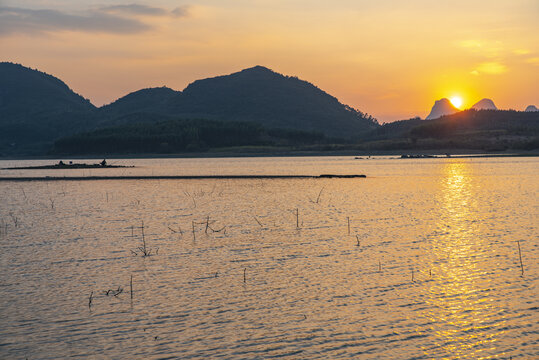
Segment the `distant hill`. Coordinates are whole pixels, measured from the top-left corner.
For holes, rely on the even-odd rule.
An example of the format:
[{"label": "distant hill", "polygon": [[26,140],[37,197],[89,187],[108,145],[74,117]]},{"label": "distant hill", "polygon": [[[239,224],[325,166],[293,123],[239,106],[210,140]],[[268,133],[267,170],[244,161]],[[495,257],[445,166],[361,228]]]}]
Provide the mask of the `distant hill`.
[{"label": "distant hill", "polygon": [[295,77],[284,76],[262,66],[256,66],[233,74],[195,81],[182,92],[178,92],[165,88],[146,89],[132,93],[102,108],[101,113],[108,118],[108,125],[115,125],[115,117],[139,111],[185,118],[202,118],[223,121],[252,121],[271,128],[286,128],[307,131],[316,131],[332,136],[351,138],[379,126],[374,118],[339,102],[336,98],[328,94],[311,84]]},{"label": "distant hill", "polygon": [[471,109],[429,120],[421,120],[417,118],[386,124],[363,137],[363,143],[366,149],[388,150],[393,149],[478,149],[488,151],[492,150],[521,149],[531,150],[539,148],[539,112],[527,112],[492,110],[477,110]]},{"label": "distant hill", "polygon": [[0,65],[0,153],[8,148],[25,149],[31,152],[42,151],[46,143],[49,143],[57,137],[78,131],[90,125],[95,107],[86,99],[72,91],[65,83],[51,75],[16,64],[3,61]]},{"label": "distant hill", "polygon": [[490,99],[485,98],[474,104],[471,108],[475,110],[498,110],[494,103],[491,99]]},{"label": "distant hill", "polygon": [[168,109],[168,105],[174,97],[175,97],[182,93],[166,87],[161,87],[159,88],[152,88],[142,89],[131,93],[117,100],[110,104],[104,106],[99,109],[100,114],[110,117],[122,116],[135,113],[154,113],[159,114],[172,112]]},{"label": "distant hill", "polygon": [[446,98],[442,98],[442,99],[435,101],[435,103],[432,108],[430,113],[429,114],[426,118],[426,120],[429,120],[438,118],[444,115],[448,115],[453,114],[460,111],[460,110],[453,106],[450,101]]},{"label": "distant hill", "polygon": [[532,105],[530,105],[524,110],[527,112],[538,112],[539,110],[536,106]]}]

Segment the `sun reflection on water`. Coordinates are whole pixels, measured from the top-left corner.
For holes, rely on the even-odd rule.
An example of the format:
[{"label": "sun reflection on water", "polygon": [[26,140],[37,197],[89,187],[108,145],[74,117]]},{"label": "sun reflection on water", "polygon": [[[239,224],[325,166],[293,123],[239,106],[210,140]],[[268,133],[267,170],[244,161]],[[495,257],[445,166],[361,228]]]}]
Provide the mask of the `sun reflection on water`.
[{"label": "sun reflection on water", "polygon": [[482,186],[481,181],[473,175],[471,166],[465,161],[450,161],[441,166],[442,174],[438,192],[436,220],[428,237],[427,250],[431,257],[432,277],[430,285],[424,288],[427,307],[423,314],[429,322],[433,341],[432,347],[424,348],[424,352],[434,358],[456,359],[471,358],[483,359],[492,358],[483,353],[491,353],[496,346],[497,337],[501,335],[500,330],[491,331],[504,323],[500,315],[501,309],[494,308],[489,296],[491,291],[487,258],[489,249],[482,236],[484,232],[475,191],[478,186]]}]

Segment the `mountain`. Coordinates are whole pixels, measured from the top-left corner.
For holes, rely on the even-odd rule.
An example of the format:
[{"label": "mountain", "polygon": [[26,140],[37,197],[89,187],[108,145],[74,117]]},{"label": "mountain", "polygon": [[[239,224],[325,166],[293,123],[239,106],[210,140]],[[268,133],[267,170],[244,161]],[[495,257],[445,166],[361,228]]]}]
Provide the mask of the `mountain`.
[{"label": "mountain", "polygon": [[42,154],[56,139],[83,132],[137,123],[154,123],[178,119],[203,119],[230,122],[255,122],[267,129],[277,128],[320,133],[331,137],[351,138],[380,126],[374,118],[339,102],[336,98],[326,93],[310,83],[297,78],[282,75],[262,66],[257,66],[228,75],[195,81],[183,91],[176,91],[166,87],[142,89],[129,94],[101,108],[96,108],[86,99],[72,91],[66,84],[54,76],[16,64],[6,62],[0,64],[0,154]]},{"label": "mountain", "polygon": [[370,130],[379,126],[374,118],[339,102],[336,98],[326,93],[310,83],[294,77],[284,76],[262,66],[256,66],[233,74],[194,81],[181,92],[177,92],[164,88],[142,90],[128,95],[101,109],[104,116],[108,117],[110,126],[116,125],[115,117],[138,111],[185,118],[197,118],[224,121],[250,121],[258,123],[268,128],[281,128],[320,132],[331,136],[349,138]]},{"label": "mountain", "polygon": [[491,99],[484,98],[472,106],[471,108],[475,110],[498,110],[494,103]]},{"label": "mountain", "polygon": [[426,120],[429,120],[438,118],[444,115],[448,115],[456,113],[460,111],[460,110],[453,106],[450,101],[446,98],[443,98],[437,101],[436,101],[429,114],[426,118]]},{"label": "mountain", "polygon": [[493,151],[510,149],[527,150],[539,149],[539,112],[532,112],[497,110],[481,110],[469,109],[453,114],[444,116],[431,120],[421,120],[417,118],[385,124],[364,136],[362,146],[364,150],[430,150],[441,151],[456,149],[472,149],[484,151]]},{"label": "mountain", "polygon": [[9,148],[18,149],[25,149],[31,152],[42,151],[44,144],[50,142],[60,136],[79,131],[87,126],[91,120],[95,107],[86,99],[72,91],[66,84],[54,76],[16,64],[3,61],[0,65],[0,153]]},{"label": "mountain", "polygon": [[75,93],[63,82],[54,76],[16,64],[7,62],[0,62],[0,109],[4,115],[0,121],[8,119],[11,116],[25,117],[29,115],[34,115],[45,112],[48,113],[69,112],[86,111],[94,109],[94,106],[86,99]]},{"label": "mountain", "polygon": [[539,111],[539,110],[536,106],[532,105],[529,105],[525,110],[525,112],[535,112]]},{"label": "mountain", "polygon": [[167,104],[175,97],[182,93],[166,87],[160,87],[158,88],[152,88],[142,89],[131,93],[117,100],[110,104],[104,106],[99,109],[100,113],[109,116],[120,116],[128,114],[143,112],[156,113],[162,113]]}]

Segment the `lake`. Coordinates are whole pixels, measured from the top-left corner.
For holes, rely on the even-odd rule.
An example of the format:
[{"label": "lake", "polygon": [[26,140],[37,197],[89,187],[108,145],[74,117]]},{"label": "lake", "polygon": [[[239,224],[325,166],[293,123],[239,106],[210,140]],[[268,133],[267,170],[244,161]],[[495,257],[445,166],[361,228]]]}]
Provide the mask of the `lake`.
[{"label": "lake", "polygon": [[[152,359],[194,358],[257,359],[275,358],[298,359],[530,359],[539,357],[538,232],[539,157],[417,159],[332,157],[285,157],[279,158],[171,159],[106,159],[110,164],[131,165],[135,168],[59,170],[0,170],[0,177],[52,176],[273,175],[366,174],[366,179],[241,179],[38,181],[22,182],[0,181],[0,359],[105,358]],[[59,160],[0,161],[0,168],[51,164]]]}]

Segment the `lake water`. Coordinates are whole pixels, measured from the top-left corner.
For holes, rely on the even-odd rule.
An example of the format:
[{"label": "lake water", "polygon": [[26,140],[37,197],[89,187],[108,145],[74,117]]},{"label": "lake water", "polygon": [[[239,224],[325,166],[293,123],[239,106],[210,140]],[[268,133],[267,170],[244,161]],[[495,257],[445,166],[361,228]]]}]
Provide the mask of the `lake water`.
[{"label": "lake water", "polygon": [[[187,358],[290,359],[530,359],[539,357],[538,244],[539,158],[392,159],[385,157],[357,160],[350,157],[296,157],[286,158],[190,159],[146,159],[108,160],[114,164],[137,165],[126,169],[62,170],[0,170],[0,177],[20,176],[276,174],[367,174],[367,179],[116,180],[80,181],[0,182],[0,359],[104,358],[149,359]],[[50,164],[54,161],[0,161],[0,167]],[[142,230],[150,256],[141,257]],[[520,243],[524,275],[518,257]]]}]

